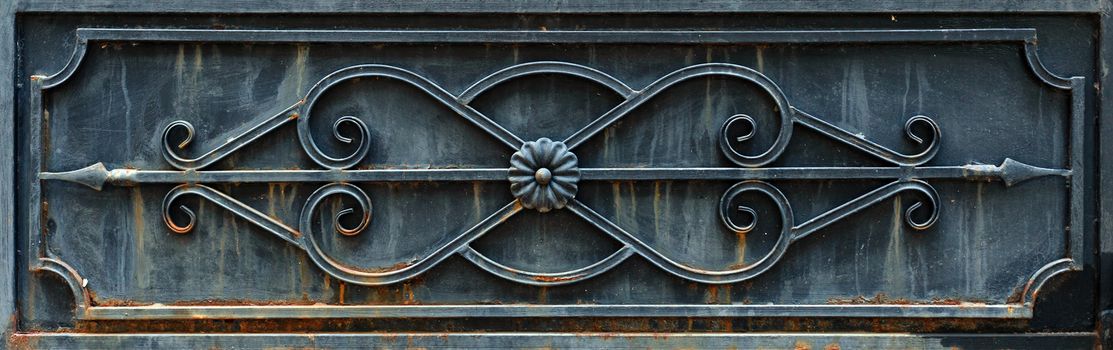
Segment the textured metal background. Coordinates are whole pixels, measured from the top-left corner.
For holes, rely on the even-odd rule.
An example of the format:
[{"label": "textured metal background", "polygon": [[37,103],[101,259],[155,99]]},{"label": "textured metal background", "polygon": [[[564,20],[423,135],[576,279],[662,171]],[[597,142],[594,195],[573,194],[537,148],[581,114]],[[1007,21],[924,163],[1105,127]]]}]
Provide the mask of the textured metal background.
[{"label": "textured metal background", "polygon": [[[1093,345],[1106,303],[1099,263],[1099,100],[1102,19],[1100,3],[982,4],[879,4],[883,10],[850,4],[680,4],[643,8],[624,3],[560,8],[420,3],[413,10],[255,4],[222,16],[207,3],[191,9],[162,5],[28,1],[13,5],[14,75],[11,169],[13,268],[11,346],[38,347],[115,346],[349,346],[358,342],[399,347],[398,338],[324,337],[307,341],[288,332],[395,332],[413,346],[514,346],[516,340],[539,346],[800,346],[937,346]],[[879,332],[868,337],[803,337],[784,332]],[[218,332],[222,337],[120,334]],[[676,333],[674,340],[644,338],[642,332]],[[886,332],[940,333],[929,337],[884,336]],[[762,337],[741,336],[742,331],[783,332]],[[239,331],[272,335],[239,338]]]}]

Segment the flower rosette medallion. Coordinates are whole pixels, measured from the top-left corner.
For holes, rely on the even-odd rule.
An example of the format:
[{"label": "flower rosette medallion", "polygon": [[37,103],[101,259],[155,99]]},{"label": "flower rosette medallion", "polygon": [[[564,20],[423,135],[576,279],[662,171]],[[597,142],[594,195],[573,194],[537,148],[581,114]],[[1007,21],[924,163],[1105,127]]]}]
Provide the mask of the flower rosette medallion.
[{"label": "flower rosette medallion", "polygon": [[511,192],[525,208],[537,210],[542,213],[564,208],[577,192],[577,184],[580,179],[580,172],[577,158],[563,142],[542,138],[536,141],[526,142],[511,158],[508,178],[511,183]]}]

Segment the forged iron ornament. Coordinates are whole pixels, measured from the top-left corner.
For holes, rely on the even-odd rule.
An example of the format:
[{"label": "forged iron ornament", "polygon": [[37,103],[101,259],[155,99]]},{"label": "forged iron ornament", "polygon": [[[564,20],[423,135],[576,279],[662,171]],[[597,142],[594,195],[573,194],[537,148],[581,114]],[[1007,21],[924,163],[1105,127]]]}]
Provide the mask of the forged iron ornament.
[{"label": "forged iron ornament", "polygon": [[526,209],[535,209],[543,213],[555,209],[562,209],[575,196],[580,175],[575,154],[571,153],[563,142],[551,140],[547,138],[542,138],[536,141],[525,142],[521,150],[513,154],[510,161],[509,178],[512,193]]},{"label": "forged iron ornament", "polygon": [[[172,121],[163,131],[163,153],[167,161],[181,171],[107,169],[99,163],[83,169],[58,173],[42,172],[40,179],[77,182],[98,190],[104,185],[135,186],[146,183],[181,183],[164,198],[163,217],[171,232],[186,233],[193,229],[196,218],[188,207],[178,204],[178,199],[186,194],[201,197],[303,249],[324,272],[347,282],[365,285],[383,285],[414,278],[456,253],[490,273],[520,283],[545,286],[575,283],[606,272],[631,256],[638,255],[664,271],[687,280],[705,283],[732,283],[753,278],[777,264],[793,242],[861,210],[906,192],[921,198],[905,209],[905,223],[914,230],[927,230],[937,221],[941,203],[935,190],[925,179],[958,179],[970,181],[1002,181],[1007,187],[1041,176],[1073,177],[1071,170],[1040,168],[1006,158],[1001,165],[923,166],[939,151],[941,134],[939,125],[927,116],[912,116],[904,125],[905,135],[921,149],[913,154],[900,153],[795,108],[776,84],[759,72],[743,66],[723,63],[698,64],[673,71],[638,91],[594,68],[567,62],[534,62],[511,66],[483,78],[457,96],[415,73],[397,67],[373,64],[352,66],[333,72],[314,85],[305,98],[198,157],[188,158],[176,154],[194,138],[194,129],[187,121]],[[740,167],[698,168],[579,168],[574,149],[665,89],[686,80],[709,75],[741,79],[757,85],[775,101],[778,131],[771,147],[755,154],[743,153],[740,147],[754,137],[759,122],[744,113],[726,117],[717,140],[724,155]],[[349,145],[355,143],[353,152],[343,156],[326,155],[316,144],[308,125],[313,105],[322,94],[340,82],[361,77],[391,78],[413,85],[515,151],[510,160],[510,168],[474,169],[350,169],[366,156],[371,139],[367,124],[354,116],[342,116],[332,124],[335,141]],[[631,181],[636,180],[717,180],[738,181],[720,197],[720,216],[725,227],[740,234],[752,230],[761,218],[742,196],[753,192],[773,200],[782,231],[772,250],[754,263],[722,270],[702,270],[679,263],[574,198],[580,181]],[[332,216],[334,229],[341,235],[354,235],[366,230],[371,219],[371,198],[354,183],[365,181],[508,181],[515,199],[476,224],[440,243],[430,254],[399,268],[373,273],[361,266],[346,266],[326,254],[309,234],[318,207],[325,198],[340,195],[356,201],[356,207],[341,209]],[[534,74],[565,74],[587,79],[610,89],[626,99],[564,140],[556,141],[545,138],[527,143],[467,104],[480,94],[503,81]],[[488,258],[469,244],[524,208],[544,212],[565,208],[622,244],[612,255],[586,266],[564,272],[542,273],[515,269]],[[201,170],[266,134],[296,119],[302,150],[326,170]],[[798,224],[787,197],[765,179],[890,179],[894,181]],[[326,182],[304,204],[296,227],[288,225],[204,184],[228,182]],[[797,124],[893,165],[889,167],[762,167],[782,155]],[[340,224],[341,215],[359,215],[357,224],[349,227]],[[351,124],[359,134],[342,135],[341,124]],[[186,138],[172,143],[173,130],[182,128]],[[178,209],[187,220],[184,225],[170,217]]]}]

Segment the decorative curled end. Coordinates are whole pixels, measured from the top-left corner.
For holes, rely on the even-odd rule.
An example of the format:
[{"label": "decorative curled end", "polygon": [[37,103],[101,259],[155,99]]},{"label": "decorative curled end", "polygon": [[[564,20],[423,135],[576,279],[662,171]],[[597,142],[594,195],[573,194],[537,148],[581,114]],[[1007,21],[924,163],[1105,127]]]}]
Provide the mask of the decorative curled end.
[{"label": "decorative curled end", "polygon": [[[307,201],[302,211],[300,225],[302,232],[310,232],[313,212],[324,199],[334,195],[343,195],[356,200],[357,206],[343,209],[337,212],[333,219],[333,226],[338,233],[345,236],[354,236],[365,230],[369,225],[372,212],[372,207],[369,196],[361,189],[355,185],[344,183],[334,183],[323,186],[313,193]],[[357,209],[362,214],[356,224],[350,227],[343,224],[341,218],[356,213]]]},{"label": "decorative curled end", "polygon": [[353,228],[344,227],[341,223],[341,218],[346,215],[354,213],[356,209],[350,208],[346,208],[337,213],[334,219],[334,226],[337,232],[346,236],[352,236],[356,235],[366,228],[366,227],[369,222],[370,214],[369,210],[364,212],[364,218],[360,220],[358,225]]},{"label": "decorative curled end", "polygon": [[[178,205],[175,209],[174,204],[180,196],[192,193],[188,190],[188,185],[181,185],[170,191],[164,199],[162,214],[165,224],[173,233],[184,234],[191,232],[194,228],[197,220],[195,213],[185,205]],[[185,225],[178,225],[171,216],[171,210],[178,209],[185,215],[187,222]]]},{"label": "decorative curled end", "polygon": [[[920,193],[926,197],[926,200],[916,202],[910,206],[905,211],[904,219],[907,225],[916,230],[925,230],[931,227],[938,221],[939,215],[939,198],[938,194],[934,188],[928,184],[919,180],[909,183],[908,190],[912,190]],[[916,217],[925,215],[915,215],[919,211],[926,211],[926,218],[917,221]]]},{"label": "decorative curled end", "polygon": [[[335,157],[326,154],[313,141],[311,136],[299,135],[308,154],[315,162],[327,168],[334,169],[347,169],[359,163],[368,153],[370,145],[370,131],[365,122],[353,116],[341,116],[332,125],[332,136],[342,144],[351,144],[358,141],[353,152],[345,156]],[[307,118],[299,118],[299,133],[308,133]],[[346,124],[355,128],[354,135],[345,135],[342,131],[342,127]]]},{"label": "decorative curled end", "polygon": [[[928,143],[923,152],[908,157],[917,161],[916,165],[925,163],[932,158],[938,150],[940,144],[941,130],[938,124],[928,116],[918,115],[910,118],[906,123],[904,127],[905,133],[907,137],[916,143],[922,145],[926,142]],[[920,125],[928,129],[928,135],[920,135],[914,129],[915,125]]]},{"label": "decorative curled end", "polygon": [[575,197],[580,176],[577,156],[570,152],[563,142],[542,138],[536,141],[526,142],[521,149],[512,155],[510,165],[508,178],[511,183],[511,191],[524,208],[535,209],[543,213],[555,209],[564,208],[571,199]]},{"label": "decorative curled end", "polygon": [[[193,125],[187,121],[181,120],[177,120],[170,123],[165,127],[163,132],[164,156],[169,163],[174,164],[179,164],[192,161],[181,156],[177,152],[189,146],[195,135],[195,129]],[[172,133],[179,128],[184,129],[186,135],[180,141],[174,142],[171,141]]]},{"label": "decorative curled end", "polygon": [[735,114],[728,118],[721,127],[719,138],[719,145],[721,150],[727,158],[736,164],[747,167],[757,167],[773,161],[784,149],[791,134],[791,119],[785,119],[780,126],[781,130],[770,148],[757,155],[749,154],[742,147],[757,134],[757,121],[747,114]]},{"label": "decorative curled end", "polygon": [[760,194],[770,199],[782,215],[781,219],[782,229],[786,230],[792,226],[791,208],[781,192],[771,185],[761,181],[744,181],[731,187],[720,200],[720,218],[725,226],[732,231],[745,234],[751,231],[758,225],[758,212],[746,204],[747,200],[743,195],[748,192]]},{"label": "decorative curled end", "polygon": [[[360,120],[352,116],[343,116],[335,121],[333,125],[333,134],[336,139],[343,143],[350,144],[353,140],[352,138],[344,136],[340,133],[340,129],[342,124],[348,123],[354,125],[358,129],[362,131],[366,129],[363,124]],[[360,141],[364,142],[367,140],[362,140]]]},{"label": "decorative curled end", "polygon": [[187,216],[188,224],[185,226],[180,226],[175,223],[170,217],[168,212],[165,213],[164,218],[165,221],[170,230],[176,233],[183,234],[190,232],[195,227],[196,217],[193,211],[186,206],[182,205],[178,208]]},{"label": "decorative curled end", "polygon": [[733,151],[738,152],[734,147],[738,144],[746,141],[752,138],[756,133],[756,121],[750,116],[743,114],[738,114],[729,118],[724,124],[722,128],[722,136]]},{"label": "decorative curled end", "polygon": [[[753,230],[757,224],[757,212],[753,209],[747,206],[739,205],[736,209],[736,213],[732,214],[723,212],[721,215],[725,224],[733,231],[740,233],[747,233]],[[744,216],[746,221],[741,221],[743,220],[740,216]],[[745,222],[744,224],[740,224],[740,222]]]},{"label": "decorative curled end", "polygon": [[938,126],[934,121],[927,117],[922,115],[918,115],[909,119],[906,123],[904,127],[907,136],[915,142],[921,144],[924,142],[924,138],[923,138],[915,133],[912,128],[914,124],[919,123],[923,123],[932,129],[934,133],[931,138],[934,139],[934,135],[938,135]]},{"label": "decorative curled end", "polygon": [[930,210],[929,218],[919,221],[913,219],[913,213],[922,207],[924,203],[922,202],[916,202],[905,211],[905,220],[908,225],[914,229],[919,230],[924,230],[929,228],[938,220],[938,210],[934,209],[927,209]]}]

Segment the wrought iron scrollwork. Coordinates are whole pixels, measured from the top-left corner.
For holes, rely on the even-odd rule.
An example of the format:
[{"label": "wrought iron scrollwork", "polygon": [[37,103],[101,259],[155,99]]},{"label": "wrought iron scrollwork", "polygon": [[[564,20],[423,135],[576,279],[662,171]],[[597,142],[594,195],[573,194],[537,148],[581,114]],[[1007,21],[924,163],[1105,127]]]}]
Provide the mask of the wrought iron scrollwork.
[{"label": "wrought iron scrollwork", "polygon": [[[311,88],[305,98],[196,158],[186,158],[177,153],[191,144],[196,132],[189,122],[180,120],[169,123],[163,132],[163,153],[169,164],[183,171],[109,170],[100,164],[64,173],[41,173],[40,178],[77,182],[99,190],[105,184],[133,186],[145,183],[179,183],[164,199],[163,218],[172,232],[187,233],[195,226],[196,216],[178,200],[186,194],[203,198],[304,250],[315,264],[329,274],[347,282],[366,285],[390,284],[412,278],[456,254],[492,274],[520,283],[545,286],[574,283],[602,274],[635,254],[680,278],[703,283],[734,283],[755,277],[778,263],[791,244],[824,227],[902,193],[915,193],[921,198],[906,209],[904,222],[914,230],[927,230],[938,220],[941,204],[935,189],[925,179],[947,178],[974,181],[999,180],[1010,186],[1038,176],[1072,176],[1070,169],[1043,169],[1007,159],[999,166],[977,164],[922,167],[940,150],[941,127],[928,116],[912,116],[904,125],[905,136],[921,149],[913,154],[900,153],[793,107],[779,87],[765,75],[747,67],[724,63],[699,64],[679,69],[637,91],[599,70],[569,62],[534,62],[511,66],[481,79],[456,96],[420,75],[398,67],[371,64],[348,67],[329,74]],[[682,81],[708,75],[740,79],[757,85],[776,102],[777,133],[770,147],[756,154],[744,154],[741,146],[756,135],[758,121],[744,113],[725,118],[718,142],[725,157],[740,167],[704,168],[579,168],[574,149],[656,95]],[[509,169],[352,169],[368,152],[371,137],[367,123],[353,116],[341,116],[331,125],[334,140],[355,149],[345,156],[328,155],[317,146],[308,123],[314,103],[324,92],[345,80],[370,76],[394,79],[411,84],[513,150]],[[720,198],[720,215],[726,228],[743,234],[754,228],[759,220],[769,220],[739,198],[744,193],[757,193],[773,201],[782,229],[770,253],[753,263],[722,270],[697,269],[675,261],[575,198],[579,181],[646,180],[718,180],[739,181]],[[321,250],[313,239],[311,222],[322,200],[332,196],[347,196],[357,204],[333,213],[333,227],[340,235],[354,235],[366,230],[372,217],[372,200],[354,182],[372,181],[508,181],[516,199],[469,228],[458,233],[420,259],[388,271],[368,272],[366,268],[344,265]],[[479,95],[504,81],[535,74],[562,74],[583,78],[608,88],[626,99],[567,138],[556,142],[547,138],[526,142],[467,104]],[[554,273],[530,272],[506,266],[474,250],[469,244],[524,208],[543,212],[566,209],[621,243],[621,248],[600,261],[572,270]],[[270,132],[296,119],[300,144],[312,160],[327,170],[217,171],[201,170]],[[789,179],[867,179],[895,180],[799,224],[785,195],[766,180]],[[296,226],[289,226],[203,184],[227,182],[329,182],[313,193],[305,203]],[[893,165],[889,167],[764,167],[783,153],[797,124]],[[359,215],[355,226],[343,226],[341,216]],[[359,134],[347,136],[340,131],[346,123]],[[178,211],[186,221],[176,221],[171,214]],[[184,132],[184,138],[171,139]]]}]

